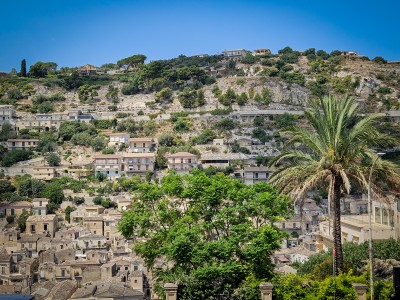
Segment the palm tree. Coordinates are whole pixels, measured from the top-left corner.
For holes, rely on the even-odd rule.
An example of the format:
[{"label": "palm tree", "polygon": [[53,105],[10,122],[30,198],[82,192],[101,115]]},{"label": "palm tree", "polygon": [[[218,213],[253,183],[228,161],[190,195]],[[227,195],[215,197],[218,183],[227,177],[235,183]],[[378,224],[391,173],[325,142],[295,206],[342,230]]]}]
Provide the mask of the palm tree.
[{"label": "palm tree", "polygon": [[321,99],[309,101],[309,109],[304,112],[310,126],[306,128],[300,127],[291,127],[285,131],[290,137],[285,150],[270,163],[277,167],[270,181],[282,192],[291,194],[294,199],[302,198],[309,190],[322,186],[327,187],[329,207],[333,211],[334,265],[336,275],[343,267],[343,257],[341,241],[341,219],[340,202],[343,192],[349,193],[352,185],[356,185],[360,188],[366,189],[368,182],[368,172],[373,161],[377,158],[375,173],[379,179],[387,184],[371,183],[372,193],[381,199],[387,199],[385,191],[393,183],[397,188],[400,184],[399,166],[391,162],[384,160],[377,156],[372,147],[379,146],[394,141],[390,137],[379,132],[374,125],[381,115],[374,114],[363,117],[358,115],[358,106],[352,98],[346,96],[339,98],[328,96]]}]

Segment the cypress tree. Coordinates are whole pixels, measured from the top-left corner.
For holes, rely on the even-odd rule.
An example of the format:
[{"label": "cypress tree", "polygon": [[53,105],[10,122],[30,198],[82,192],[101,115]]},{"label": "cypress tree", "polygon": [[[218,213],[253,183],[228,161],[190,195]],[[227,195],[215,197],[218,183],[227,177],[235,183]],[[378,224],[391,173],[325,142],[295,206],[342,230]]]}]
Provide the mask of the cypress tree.
[{"label": "cypress tree", "polygon": [[27,73],[26,72],[26,61],[24,58],[21,62],[21,72],[20,70],[21,77],[26,77]]}]

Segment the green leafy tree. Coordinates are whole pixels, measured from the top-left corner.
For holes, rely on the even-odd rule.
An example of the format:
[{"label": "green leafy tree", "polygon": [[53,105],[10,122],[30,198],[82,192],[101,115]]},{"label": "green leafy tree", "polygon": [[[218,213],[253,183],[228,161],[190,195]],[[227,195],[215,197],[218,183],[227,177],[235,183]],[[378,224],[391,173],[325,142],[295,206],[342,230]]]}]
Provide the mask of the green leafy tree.
[{"label": "green leafy tree", "polygon": [[171,88],[167,87],[162,89],[158,92],[157,92],[155,96],[156,102],[162,102],[166,101],[167,102],[171,102],[172,100],[173,92]]},{"label": "green leafy tree", "polygon": [[214,124],[214,128],[222,132],[230,131],[231,130],[235,129],[236,126],[234,121],[232,119],[226,118],[222,118],[222,119],[218,121]]},{"label": "green leafy tree", "polygon": [[45,187],[41,194],[41,196],[49,199],[49,210],[53,212],[56,210],[65,198],[63,190],[63,186],[61,182],[57,181],[53,181],[55,182],[47,183]]},{"label": "green leafy tree", "polygon": [[238,105],[242,106],[246,104],[248,100],[248,97],[246,93],[244,92],[242,92],[236,100],[236,101]]},{"label": "green leafy tree", "polygon": [[126,73],[129,69],[137,69],[140,65],[144,64],[144,62],[147,58],[146,56],[141,54],[137,54],[117,61],[117,65],[120,69],[121,68],[125,69]]},{"label": "green leafy tree", "polygon": [[74,134],[71,139],[71,142],[75,145],[90,146],[91,142],[91,135],[87,132],[80,132],[75,134]]},{"label": "green leafy tree", "polygon": [[9,139],[15,138],[17,137],[17,133],[14,131],[13,126],[8,122],[6,122],[1,125],[0,134],[0,141],[5,141]]},{"label": "green leafy tree", "polygon": [[76,209],[75,207],[67,206],[65,210],[65,220],[69,222],[70,222],[70,216],[71,212],[75,211]]},{"label": "green leafy tree", "polygon": [[275,123],[278,128],[281,129],[293,126],[296,124],[296,118],[294,115],[287,113],[285,113],[281,115],[277,115],[275,118]]},{"label": "green leafy tree", "polygon": [[18,193],[22,196],[32,197],[32,198],[41,196],[42,192],[45,188],[46,184],[42,181],[37,179],[30,178],[28,177],[19,183]]},{"label": "green leafy tree", "polygon": [[57,149],[56,139],[54,135],[50,133],[48,134],[42,134],[39,139],[36,150],[42,153],[53,152]]},{"label": "green leafy tree", "polygon": [[37,62],[34,65],[30,66],[29,76],[34,77],[44,77],[48,74],[51,73],[55,73],[55,72],[57,68],[57,64],[53,62],[39,62],[41,61]]},{"label": "green leafy tree", "polygon": [[9,180],[2,180],[4,179],[0,180],[0,194],[8,192],[13,192],[17,189],[16,188]]},{"label": "green leafy tree", "polygon": [[105,139],[99,136],[97,136],[91,141],[91,145],[95,151],[99,151],[105,148],[106,147],[106,143]]},{"label": "green leafy tree", "polygon": [[[251,276],[258,280],[271,278],[273,273],[271,258],[272,252],[279,248],[280,240],[285,234],[272,225],[275,220],[287,216],[289,202],[287,197],[278,195],[270,185],[264,183],[248,186],[221,173],[211,177],[206,176],[204,172],[196,171],[193,175],[181,176],[173,172],[164,177],[160,186],[147,183],[139,184],[136,197],[132,203],[132,208],[124,213],[118,227],[124,237],[135,237],[134,252],[144,258],[148,268],[154,272],[156,280],[156,287],[160,288],[166,282],[179,282],[180,299],[208,299],[224,292],[228,292],[232,295]],[[157,268],[158,259],[167,260],[164,269]],[[258,285],[251,289],[258,294]]]},{"label": "green leafy tree", "polygon": [[115,104],[119,102],[118,91],[118,87],[114,87],[113,85],[109,85],[108,90],[106,96],[106,98],[110,101]]},{"label": "green leafy tree", "polygon": [[376,57],[372,59],[372,61],[378,64],[385,64],[387,63],[387,59],[386,61],[383,57],[379,56],[376,56]]},{"label": "green leafy tree", "polygon": [[50,167],[51,166],[59,166],[61,161],[61,160],[58,154],[56,153],[52,153],[48,156],[47,156],[46,160]]},{"label": "green leafy tree", "polygon": [[166,133],[164,133],[159,137],[158,142],[160,146],[165,146],[169,147],[177,145],[173,135]]},{"label": "green leafy tree", "polygon": [[184,108],[195,108],[201,106],[205,104],[204,94],[205,93],[201,90],[198,91],[194,89],[189,87],[185,87],[182,92],[179,93],[178,98],[181,104]]},{"label": "green leafy tree", "polygon": [[257,127],[263,127],[265,122],[265,117],[262,115],[258,115],[260,116],[256,116],[253,121],[253,125]]},{"label": "green leafy tree", "polygon": [[32,151],[24,150],[13,150],[15,151],[10,151],[3,154],[1,160],[1,166],[5,167],[9,167],[18,162],[23,161],[30,159],[33,154],[33,152]]},{"label": "green leafy tree", "polygon": [[316,53],[317,57],[320,57],[325,60],[329,58],[329,55],[326,51],[322,50],[318,50]]},{"label": "green leafy tree", "polygon": [[21,65],[20,76],[22,77],[26,77],[27,75],[26,63],[26,59],[24,59],[21,61]]},{"label": "green leafy tree", "polygon": [[[282,192],[291,193],[295,200],[300,198],[309,190],[321,186],[325,187],[329,192],[330,205],[333,216],[334,259],[336,273],[343,269],[343,254],[341,241],[340,202],[343,192],[349,193],[352,184],[356,185],[365,190],[368,184],[368,171],[373,162],[376,161],[375,173],[380,180],[384,180],[385,185],[378,184],[373,176],[371,185],[373,193],[382,197],[386,194],[382,187],[400,186],[400,171],[398,166],[391,162],[380,159],[370,146],[386,143],[392,139],[376,130],[375,123],[380,116],[375,114],[360,118],[357,114],[358,106],[352,98],[347,97],[337,98],[330,96],[317,100],[309,100],[310,109],[304,112],[311,128],[293,127],[285,132],[291,136],[288,143],[289,147],[272,161],[277,168],[270,180]],[[293,146],[301,144],[301,148]]]},{"label": "green leafy tree", "polygon": [[20,231],[21,232],[25,232],[26,228],[26,222],[28,218],[30,215],[29,213],[25,211],[18,217],[17,221],[18,227]]},{"label": "green leafy tree", "polygon": [[100,88],[100,86],[96,85],[93,86],[86,84],[81,86],[78,89],[78,94],[79,100],[83,103],[89,103],[93,102],[94,98],[94,97],[98,96],[98,91]]}]

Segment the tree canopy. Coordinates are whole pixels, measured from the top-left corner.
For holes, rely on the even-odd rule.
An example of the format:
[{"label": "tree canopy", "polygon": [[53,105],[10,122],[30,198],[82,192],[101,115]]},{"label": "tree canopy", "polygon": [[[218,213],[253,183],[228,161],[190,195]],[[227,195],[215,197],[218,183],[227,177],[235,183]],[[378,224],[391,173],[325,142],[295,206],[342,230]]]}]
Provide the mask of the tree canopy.
[{"label": "tree canopy", "polygon": [[162,179],[161,185],[146,183],[138,183],[131,209],[125,212],[118,228],[124,236],[134,238],[134,251],[145,259],[147,266],[154,272],[158,288],[166,282],[179,282],[180,299],[205,299],[226,292],[232,295],[246,284],[246,278],[251,277],[257,282],[271,278],[273,269],[271,258],[272,252],[280,247],[280,240],[286,235],[273,225],[273,221],[289,215],[289,201],[287,197],[278,194],[269,184],[263,183],[248,186],[221,173],[209,177],[203,172],[196,170],[191,174],[182,176],[172,172]]},{"label": "tree canopy", "polygon": [[129,68],[135,67],[133,68],[139,67],[137,66],[144,63],[144,62],[147,58],[145,55],[141,54],[137,54],[117,61],[117,66],[121,68],[124,68],[128,72]]}]

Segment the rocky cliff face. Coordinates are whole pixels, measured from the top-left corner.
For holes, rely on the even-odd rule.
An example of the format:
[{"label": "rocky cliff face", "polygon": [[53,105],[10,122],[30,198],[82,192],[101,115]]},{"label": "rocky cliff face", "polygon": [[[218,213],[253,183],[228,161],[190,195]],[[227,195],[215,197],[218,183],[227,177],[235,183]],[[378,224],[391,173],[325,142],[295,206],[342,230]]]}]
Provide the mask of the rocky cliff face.
[{"label": "rocky cliff face", "polygon": [[272,102],[290,105],[299,106],[305,106],[307,100],[310,94],[308,89],[297,84],[287,84],[282,82],[274,81],[268,81],[265,85],[266,88],[268,88],[271,94]]},{"label": "rocky cliff face", "polygon": [[378,85],[374,77],[362,77],[360,81],[360,85],[355,89],[356,95],[361,98],[366,99],[372,94],[375,93],[375,92],[378,87]]}]

